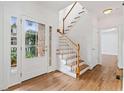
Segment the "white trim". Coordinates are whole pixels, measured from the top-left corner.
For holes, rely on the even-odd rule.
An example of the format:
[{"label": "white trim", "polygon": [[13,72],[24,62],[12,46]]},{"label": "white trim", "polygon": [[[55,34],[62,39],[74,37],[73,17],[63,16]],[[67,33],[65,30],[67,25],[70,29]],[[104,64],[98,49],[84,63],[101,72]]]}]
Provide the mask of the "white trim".
[{"label": "white trim", "polygon": [[3,27],[3,6],[4,5],[0,4],[0,21],[1,19],[0,24],[0,52],[1,50],[0,55],[0,90],[4,89],[4,67],[3,64],[4,66],[3,62],[4,64],[3,56],[3,52],[4,54],[3,49],[3,32],[4,34]]},{"label": "white trim", "polygon": [[118,54],[117,53],[113,53],[105,52],[100,53],[103,55],[114,55],[118,56]]},{"label": "white trim", "polygon": [[123,25],[120,25],[118,28],[119,35],[118,33],[119,40],[118,43],[119,41],[119,47],[118,45],[119,48],[118,53],[119,51],[118,60],[118,66],[119,68],[123,68]]}]

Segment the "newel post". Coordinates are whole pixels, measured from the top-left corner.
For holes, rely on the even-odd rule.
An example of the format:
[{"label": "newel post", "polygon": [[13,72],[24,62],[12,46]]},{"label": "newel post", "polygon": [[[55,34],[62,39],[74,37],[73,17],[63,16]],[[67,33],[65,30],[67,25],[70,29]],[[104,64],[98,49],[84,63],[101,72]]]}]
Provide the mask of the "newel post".
[{"label": "newel post", "polygon": [[80,61],[80,45],[78,43],[77,48],[77,61],[76,74],[76,79],[79,79],[80,77],[80,69],[79,65]]}]

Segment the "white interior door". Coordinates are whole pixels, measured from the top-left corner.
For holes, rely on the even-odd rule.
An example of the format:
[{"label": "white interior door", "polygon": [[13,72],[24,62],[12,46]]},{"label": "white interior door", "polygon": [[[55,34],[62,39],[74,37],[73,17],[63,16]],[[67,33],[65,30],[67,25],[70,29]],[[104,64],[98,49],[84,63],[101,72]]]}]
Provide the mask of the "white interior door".
[{"label": "white interior door", "polygon": [[23,17],[22,22],[22,81],[32,78],[47,72],[47,67],[45,46],[45,30],[46,32],[45,28],[46,28],[44,24],[41,23],[37,20],[32,19],[27,17]]},{"label": "white interior door", "polygon": [[98,50],[98,46],[99,48],[98,43],[98,34],[97,29],[95,29],[93,30],[92,41],[92,64],[93,62],[92,67],[93,67],[98,64],[99,64],[98,60],[99,60],[98,52],[99,54]]}]

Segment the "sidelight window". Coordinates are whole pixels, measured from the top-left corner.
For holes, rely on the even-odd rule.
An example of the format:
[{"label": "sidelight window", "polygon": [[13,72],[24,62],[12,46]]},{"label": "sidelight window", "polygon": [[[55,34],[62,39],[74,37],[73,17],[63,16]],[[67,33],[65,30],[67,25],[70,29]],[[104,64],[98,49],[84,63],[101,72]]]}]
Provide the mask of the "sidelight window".
[{"label": "sidelight window", "polygon": [[11,67],[16,67],[17,65],[17,18],[15,17],[11,17],[11,24],[10,22],[11,26]]}]

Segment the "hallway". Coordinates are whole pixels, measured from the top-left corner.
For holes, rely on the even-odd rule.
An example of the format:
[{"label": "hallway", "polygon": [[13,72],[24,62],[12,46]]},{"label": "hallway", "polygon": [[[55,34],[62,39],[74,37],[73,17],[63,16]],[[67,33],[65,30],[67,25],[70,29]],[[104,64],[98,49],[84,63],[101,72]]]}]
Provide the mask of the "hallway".
[{"label": "hallway", "polygon": [[99,91],[97,90],[106,91],[122,90],[122,82],[121,80],[117,80],[116,77],[115,73],[116,65],[117,58],[115,56],[103,55],[103,59],[102,66],[98,65],[92,70],[91,71],[89,70],[85,73],[82,75],[80,80],[77,80],[60,72],[57,71],[42,75],[32,79],[26,81],[19,85],[14,86],[8,89],[9,91],[13,90],[18,91],[43,91],[41,90],[46,91],[77,91],[81,90],[94,91]]}]

